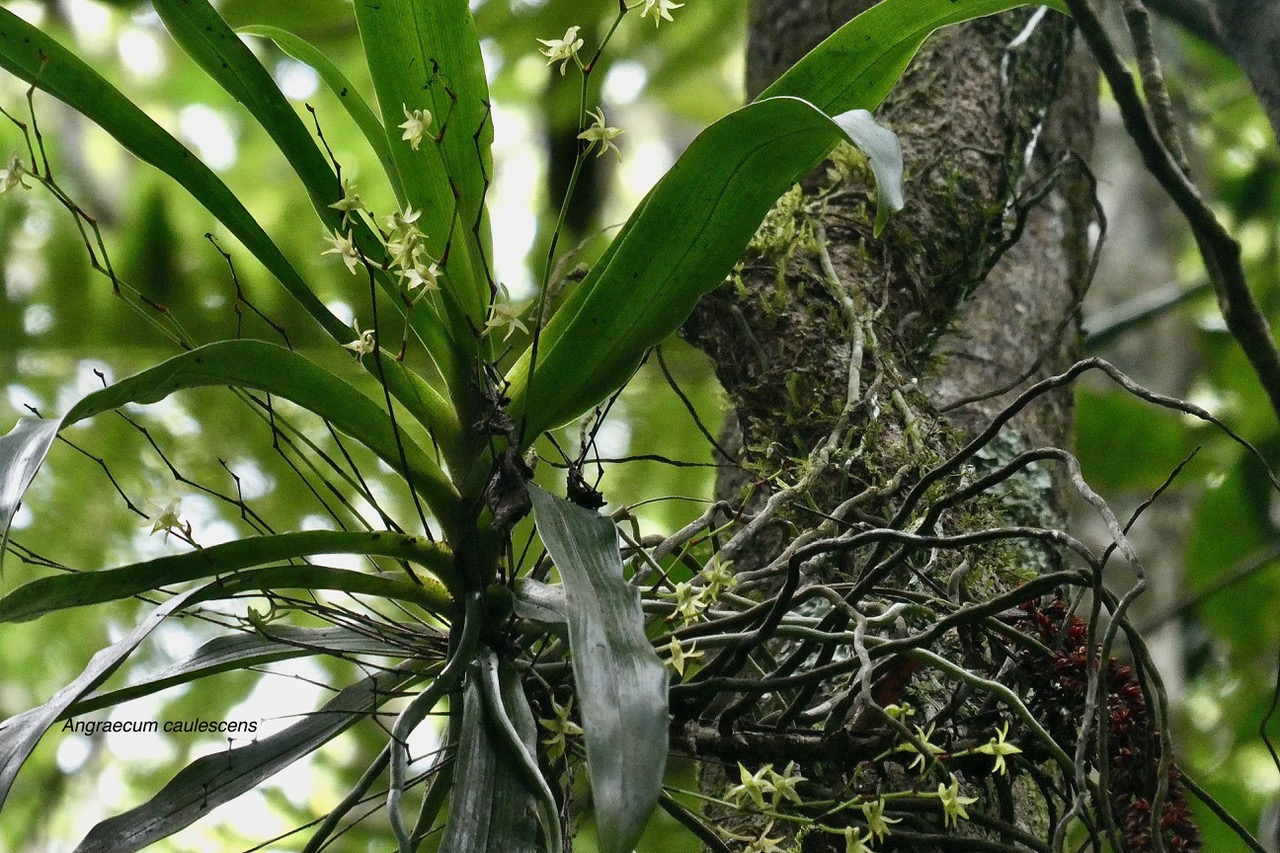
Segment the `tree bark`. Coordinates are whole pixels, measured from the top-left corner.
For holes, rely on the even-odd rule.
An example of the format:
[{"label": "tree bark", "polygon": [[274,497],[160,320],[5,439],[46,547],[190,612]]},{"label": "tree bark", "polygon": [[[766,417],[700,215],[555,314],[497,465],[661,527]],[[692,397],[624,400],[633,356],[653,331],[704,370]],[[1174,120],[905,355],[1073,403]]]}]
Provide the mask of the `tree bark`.
[{"label": "tree bark", "polygon": [[[1072,28],[1062,16],[1020,11],[948,29],[930,39],[878,116],[901,136],[907,170],[906,209],[892,218],[880,238],[873,237],[874,191],[856,159],[837,156],[833,168],[804,182],[803,199],[791,198],[764,225],[735,282],[704,298],[685,333],[710,355],[734,408],[724,442],[736,451],[742,468],[721,477],[719,496],[759,512],[767,496],[761,483],[806,484],[751,544],[732,554],[741,577],[767,566],[790,544],[814,535],[841,503],[860,493],[866,499],[842,518],[884,520],[902,496],[900,485],[958,448],[1009,402],[1005,394],[944,411],[958,401],[1062,370],[1078,353],[1077,311],[1087,275],[1092,191],[1075,156],[1089,154],[1097,83],[1072,52]],[[846,791],[860,752],[884,746],[885,728],[862,712],[826,736],[849,752],[839,760],[803,759],[803,731],[775,756],[757,729],[787,715],[764,700],[726,715],[724,702],[685,722],[688,748],[723,760],[729,771],[704,774],[704,791],[718,797],[737,779],[736,762],[753,767],[795,755],[818,793]],[[752,6],[747,68],[748,92],[752,96],[848,18],[872,4],[866,0],[756,0]],[[984,508],[986,522],[1061,526],[1065,486],[1055,471],[1033,468],[1010,480],[1001,500]],[[1030,448],[1070,445],[1071,395],[1063,389],[1022,412],[980,462],[991,468]],[[807,562],[803,581],[846,590],[868,567],[861,557]],[[1011,824],[1030,836],[1044,833],[1043,805],[1003,797]],[[989,576],[998,587],[1054,567],[1054,555],[1031,547],[1015,572]],[[766,824],[724,812],[715,816],[739,837],[752,837]],[[844,840],[828,831],[803,837],[804,851],[843,851]],[[963,565],[946,557],[922,570],[943,586]],[[947,700],[920,685],[899,696],[924,706]],[[799,666],[820,666],[831,659],[819,653]],[[886,583],[915,584],[898,572]],[[939,849],[923,842],[909,849]]]}]

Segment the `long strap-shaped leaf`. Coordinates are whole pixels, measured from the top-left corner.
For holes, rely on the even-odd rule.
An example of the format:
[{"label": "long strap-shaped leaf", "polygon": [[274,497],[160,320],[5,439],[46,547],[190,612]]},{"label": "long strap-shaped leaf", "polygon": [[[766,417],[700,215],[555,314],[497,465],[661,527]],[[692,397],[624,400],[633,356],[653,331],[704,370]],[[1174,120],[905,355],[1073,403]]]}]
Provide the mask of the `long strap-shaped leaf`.
[{"label": "long strap-shaped leaf", "polygon": [[354,332],[327,309],[243,205],[205,164],[90,67],[56,41],[7,10],[0,8],[0,67],[60,99],[103,128],[130,152],[172,177],[213,214],[253,253],[301,305],[336,339],[346,343],[354,338]]},{"label": "long strap-shaped leaf", "polygon": [[854,109],[874,109],[886,97],[924,41],[939,28],[1027,5],[1046,5],[1066,14],[1069,10],[1061,0],[1045,0],[1032,4],[1024,0],[882,0],[839,29],[807,54],[762,93],[759,99],[783,95],[801,97],[828,113],[836,113]]},{"label": "long strap-shaped leaf", "polygon": [[[320,554],[336,553],[391,557],[424,565],[456,589],[448,553],[441,546],[418,537],[382,532],[347,532],[315,530],[245,538],[178,555],[167,556],[114,569],[52,575],[29,582],[0,599],[0,622],[15,622],[31,620],[58,610],[120,600],[169,585],[236,572],[243,569]],[[421,589],[432,601],[436,612],[449,612],[452,600],[444,586],[433,581]]]},{"label": "long strap-shaped leaf", "polygon": [[[344,221],[343,214],[330,206],[343,196],[332,167],[308,129],[264,67],[207,0],[154,0],[153,6],[176,41],[220,86],[244,105],[274,141],[304,185],[322,222],[331,230],[352,231],[358,247],[376,264],[381,265],[387,258],[381,242],[359,215]],[[448,312],[448,300],[430,294],[407,309],[413,329],[420,335],[427,350],[455,391],[464,387],[469,378],[469,354],[475,351],[475,339],[466,326],[442,319],[442,312]],[[399,294],[386,272],[375,271],[376,278],[394,299]]]},{"label": "long strap-shaped leaf", "polygon": [[273,344],[249,339],[218,342],[182,354],[85,397],[60,419],[32,422],[24,420],[0,441],[0,530],[7,532],[18,503],[59,430],[81,420],[128,403],[155,403],[177,390],[205,386],[234,386],[262,391],[283,397],[322,417],[369,448],[395,469],[404,471],[412,487],[420,493],[436,515],[448,535],[456,534],[460,511],[458,495],[436,462],[405,435],[398,436],[385,410],[350,384],[299,354]]},{"label": "long strap-shaped leaf", "polygon": [[333,61],[314,45],[289,31],[270,25],[250,25],[237,28],[236,33],[270,38],[282,50],[295,59],[311,67],[339,101],[365,137],[382,164],[398,200],[403,204],[405,197],[383,125],[352,83]]},{"label": "long strap-shaped leaf", "polygon": [[[563,850],[559,810],[549,784],[543,775],[537,761],[537,728],[518,672],[486,647],[477,658],[476,664],[486,705],[488,721],[496,737],[499,754],[510,770],[533,796],[539,820],[544,828],[547,851]],[[507,849],[495,846],[494,853]],[[508,818],[516,816],[508,811]]]},{"label": "long strap-shaped leaf", "polygon": [[645,634],[639,591],[624,580],[616,530],[611,520],[530,486],[537,531],[564,580],[573,670],[581,716],[601,853],[630,853],[641,834],[661,790],[668,745],[668,673]]},{"label": "long strap-shaped leaf", "polygon": [[188,765],[148,802],[94,826],[73,853],[132,853],[174,833],[207,815],[209,811],[253,788],[271,776],[310,753],[372,713],[399,690],[421,677],[413,664],[378,673],[342,690],[337,696],[313,714],[283,731],[244,746],[211,754]]},{"label": "long strap-shaped leaf", "polygon": [[[799,97],[831,116],[874,107],[884,98],[928,35],[943,26],[1028,5],[1024,0],[883,0],[837,31],[767,89],[756,102],[720,120],[705,131],[644,200],[604,256],[543,332],[537,377],[529,378],[529,353],[510,370],[512,413],[527,420],[522,434],[526,445],[545,429],[579,415],[626,381],[644,350],[675,330],[690,312],[697,298],[724,279],[772,202],[830,149],[818,117],[778,103],[778,96]],[[886,189],[881,185],[882,212],[877,217],[877,230],[882,221]],[[591,365],[591,371],[574,370],[573,363]],[[1060,0],[1052,0],[1051,7],[1066,11]]]},{"label": "long strap-shaped leaf", "polygon": [[[407,196],[423,212],[422,225],[436,258],[450,235],[456,209],[457,222],[448,268],[450,285],[457,288],[458,299],[477,328],[483,327],[490,293],[486,270],[491,258],[489,223],[484,210],[485,192],[493,170],[490,149],[493,134],[483,60],[467,0],[384,0],[355,3],[356,15],[382,113]],[[444,122],[445,135],[438,145],[426,137],[415,151],[394,129],[404,121],[404,110],[430,109],[434,120],[428,133],[437,133]]]},{"label": "long strap-shaped leaf", "polygon": [[80,675],[43,705],[11,718],[0,725],[0,807],[4,803],[16,777],[27,758],[45,732],[71,704],[100,684],[115,671],[145,637],[175,610],[186,605],[200,590],[193,590],[171,599],[151,613],[146,619],[124,638],[95,654]]},{"label": "long strap-shaped leaf", "polygon": [[[532,356],[528,351],[509,371],[512,416],[525,419],[523,438],[529,444],[542,432],[584,412],[628,381],[646,350],[674,332],[688,316],[698,298],[725,279],[774,201],[812,168],[842,139],[854,141],[840,120],[855,119],[861,136],[875,123],[863,112],[832,118],[801,99],[784,97],[755,102],[722,118],[702,132],[652,190],[578,289],[568,298],[542,332],[535,377],[528,376]],[[901,156],[895,141],[886,147],[867,151],[887,201],[901,207]]]},{"label": "long strap-shaped leaf", "polygon": [[[492,716],[505,713],[501,707],[493,708],[493,697],[486,696],[480,663],[476,662],[469,670],[463,694],[462,725],[449,814],[439,849],[453,853],[543,853],[546,849],[537,844],[538,800],[529,789],[520,773],[512,769],[509,758],[501,746],[506,736],[498,731]],[[525,725],[534,721],[521,719],[519,735],[528,738],[530,747],[536,746],[536,728]],[[526,703],[524,717],[529,717]]]},{"label": "long strap-shaped leaf", "polygon": [[[89,66],[49,36],[7,10],[0,7],[0,67],[68,104],[104,129],[131,153],[173,178],[231,231],[321,326],[339,343],[353,341],[355,332],[333,314],[311,290],[305,280],[238,199],[204,163]],[[415,394],[400,377],[388,377],[388,389],[431,429],[456,430],[456,417],[451,408],[436,392]],[[427,328],[440,321],[418,314],[430,310],[423,300],[414,314],[416,328]],[[442,344],[427,343],[435,359],[452,359],[452,351]],[[442,364],[442,375],[467,374],[465,369],[446,360]],[[426,408],[414,408],[417,402],[429,403]]]},{"label": "long strap-shaped leaf", "polygon": [[272,624],[267,626],[266,633],[249,632],[214,638],[183,659],[122,688],[90,696],[75,703],[66,709],[60,718],[74,717],[117,705],[179,685],[191,683],[205,677],[300,657],[320,655],[375,655],[393,658],[404,655],[404,649],[388,641],[366,635],[343,626],[316,628]]}]

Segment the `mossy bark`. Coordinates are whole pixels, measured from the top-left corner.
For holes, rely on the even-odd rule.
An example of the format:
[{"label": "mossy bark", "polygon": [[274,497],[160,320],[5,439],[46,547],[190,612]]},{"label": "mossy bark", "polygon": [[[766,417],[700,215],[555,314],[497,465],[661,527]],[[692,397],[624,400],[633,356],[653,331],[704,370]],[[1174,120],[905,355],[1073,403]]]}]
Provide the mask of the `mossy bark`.
[{"label": "mossy bark", "polygon": [[[828,465],[793,508],[736,557],[740,572],[760,567],[850,495],[919,472],[952,452],[1007,403],[1007,394],[944,412],[951,403],[1013,383],[1026,373],[1036,378],[1059,371],[1078,355],[1076,315],[1088,268],[1092,192],[1077,159],[1090,149],[1097,85],[1073,52],[1071,25],[1061,16],[1020,11],[947,29],[931,38],[878,116],[901,136],[907,170],[906,209],[892,218],[880,238],[873,237],[874,195],[869,176],[857,159],[842,155],[826,174],[815,175],[766,224],[734,280],[703,300],[685,333],[711,356],[736,413],[725,440],[738,451],[744,469],[721,477],[720,496],[738,502],[763,481],[794,483],[802,477],[812,454],[840,426]],[[872,3],[861,0],[754,0],[748,52],[748,91],[752,95],[843,22]],[[999,521],[1061,527],[1064,487],[1056,472],[1042,469],[1011,480],[1000,494],[981,504],[975,525]],[[1071,392],[1051,394],[1018,417],[988,464],[1039,445],[1071,446]],[[1013,570],[991,575],[997,588],[1047,568],[1052,559],[1038,552]],[[1042,803],[1013,802],[1019,827],[1043,838]],[[834,560],[811,579],[837,584],[858,567]],[[732,743],[703,733],[701,744],[733,768]],[[835,835],[814,833],[804,840],[805,851],[844,850]],[[713,771],[703,779],[708,793],[719,796],[735,781]],[[1020,799],[1025,786],[1014,785],[988,801]],[[856,401],[850,406],[850,359],[856,355]],[[745,836],[754,824],[722,813]],[[882,516],[888,506],[860,506],[867,517]],[[938,561],[941,584],[956,565]]]}]

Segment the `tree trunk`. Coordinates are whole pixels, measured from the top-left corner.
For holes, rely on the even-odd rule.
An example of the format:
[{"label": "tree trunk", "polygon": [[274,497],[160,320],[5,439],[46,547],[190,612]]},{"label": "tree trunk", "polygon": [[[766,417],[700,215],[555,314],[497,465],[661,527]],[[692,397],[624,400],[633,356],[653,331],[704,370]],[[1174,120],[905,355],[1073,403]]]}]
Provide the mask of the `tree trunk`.
[{"label": "tree trunk", "polygon": [[[790,546],[891,520],[913,481],[984,427],[1010,401],[1008,394],[949,409],[955,402],[1058,372],[1078,355],[1077,311],[1088,271],[1092,193],[1080,160],[1090,149],[1097,87],[1086,62],[1075,61],[1070,23],[1055,13],[1018,12],[944,30],[930,39],[878,116],[901,136],[907,171],[907,207],[873,238],[874,192],[858,159],[836,155],[833,168],[806,181],[802,197],[788,197],[763,226],[735,282],[704,299],[686,331],[711,356],[735,411],[723,443],[737,453],[742,467],[721,477],[720,496],[760,513],[768,496],[794,485],[769,525],[731,555],[745,588],[772,595],[782,581],[759,574]],[[689,749],[722,760],[726,771],[705,773],[703,790],[716,797],[737,781],[737,762],[751,769],[797,758],[812,798],[848,799],[850,791],[891,790],[909,781],[867,761],[895,738],[849,677],[815,691],[769,694],[750,704],[730,695],[684,723]],[[870,614],[877,609],[868,574],[880,571],[874,585],[909,593],[934,586],[961,596],[974,584],[990,595],[1060,564],[1052,549],[1019,545],[983,566],[964,550],[902,560],[897,570],[878,546],[817,557],[805,563],[802,583],[827,585]],[[865,0],[754,0],[746,73],[751,97],[844,21],[873,3]],[[968,517],[972,529],[1007,524],[1061,527],[1067,486],[1059,467],[1032,465]],[[969,464],[989,470],[1034,447],[1070,447],[1071,393],[1060,389],[1027,408]],[[1044,805],[1029,784],[995,793],[979,774],[962,774],[964,790],[983,794],[977,807],[998,819],[962,825],[959,831],[1013,843],[1019,831],[1046,843]],[[913,680],[900,659],[874,668],[876,704],[910,701],[925,719],[956,700],[955,686],[931,677]],[[935,810],[933,842],[924,816],[877,849],[940,850],[941,809]],[[781,645],[771,649],[782,672],[824,666],[840,652]],[[801,833],[804,851],[844,851],[844,838],[818,829]],[[755,837],[767,822],[723,813],[715,817],[740,838]],[[900,635],[919,626],[909,617],[877,630],[882,637]],[[809,603],[833,631],[849,620]],[[940,639],[935,652],[965,655],[959,643]],[[776,824],[771,835],[796,832]]]}]

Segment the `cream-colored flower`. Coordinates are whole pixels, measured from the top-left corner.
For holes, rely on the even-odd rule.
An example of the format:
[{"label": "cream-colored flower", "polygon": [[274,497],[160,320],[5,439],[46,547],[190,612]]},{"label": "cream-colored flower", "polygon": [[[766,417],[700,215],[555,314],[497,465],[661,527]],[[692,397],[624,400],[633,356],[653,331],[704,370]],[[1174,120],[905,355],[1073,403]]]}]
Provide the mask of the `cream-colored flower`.
[{"label": "cream-colored flower", "polygon": [[490,307],[490,312],[483,331],[486,335],[499,328],[506,328],[507,331],[503,338],[504,343],[517,329],[524,334],[529,334],[528,328],[520,318],[522,311],[510,302],[510,298],[505,286],[499,285],[499,296],[495,298]]},{"label": "cream-colored flower", "polygon": [[376,333],[372,330],[361,331],[357,321],[352,325],[357,335],[355,339],[348,343],[343,345],[343,347],[353,352],[359,361],[365,355],[374,352],[376,348]]},{"label": "cream-colored flower", "polygon": [[401,140],[409,142],[412,149],[417,151],[424,136],[433,119],[431,111],[423,109],[410,111],[406,104],[402,106],[406,121],[397,126],[405,131]]},{"label": "cream-colored flower", "polygon": [[547,47],[539,50],[547,59],[547,65],[552,65],[557,61],[561,62],[560,73],[564,75],[569,61],[572,60],[581,66],[577,53],[584,43],[583,39],[577,37],[580,27],[572,26],[567,29],[564,38],[547,40],[541,39],[536,39]]},{"label": "cream-colored flower", "polygon": [[326,238],[333,246],[321,254],[323,255],[336,254],[340,256],[351,273],[355,274],[364,257],[356,246],[350,230],[345,235],[336,231]]},{"label": "cream-colored flower", "polygon": [[655,27],[660,25],[661,20],[672,21],[670,10],[682,8],[684,4],[673,3],[669,0],[643,0],[643,8],[641,12],[641,18],[648,17],[652,12],[654,16]]},{"label": "cream-colored flower", "polygon": [[421,233],[415,224],[421,216],[421,211],[416,211],[409,205],[402,210],[398,210],[384,217],[384,223],[387,231],[393,237],[397,235],[416,235],[420,237]]},{"label": "cream-colored flower", "polygon": [[163,531],[167,536],[171,533],[182,534],[189,538],[192,530],[190,523],[183,520],[180,515],[178,510],[180,503],[180,498],[173,498],[155,518],[150,533],[152,535]]},{"label": "cream-colored flower", "polygon": [[612,148],[620,159],[620,151],[612,140],[625,131],[621,129],[607,125],[602,110],[598,109],[588,113],[595,117],[594,123],[584,131],[578,135],[578,138],[588,141],[587,151],[599,144],[599,150],[596,156],[601,156],[608,150]]},{"label": "cream-colored flower", "polygon": [[27,189],[31,188],[24,182],[24,177],[28,173],[16,151],[10,154],[6,169],[0,170],[0,194],[6,193],[18,186]]},{"label": "cream-colored flower", "polygon": [[439,276],[439,271],[437,263],[433,262],[428,265],[418,264],[402,272],[402,276],[406,283],[406,287],[415,303],[424,293],[440,291]]},{"label": "cream-colored flower", "polygon": [[343,197],[328,207],[341,211],[343,215],[343,221],[345,224],[353,212],[365,209],[364,204],[356,190],[356,186],[347,179],[343,177],[342,184]]}]

